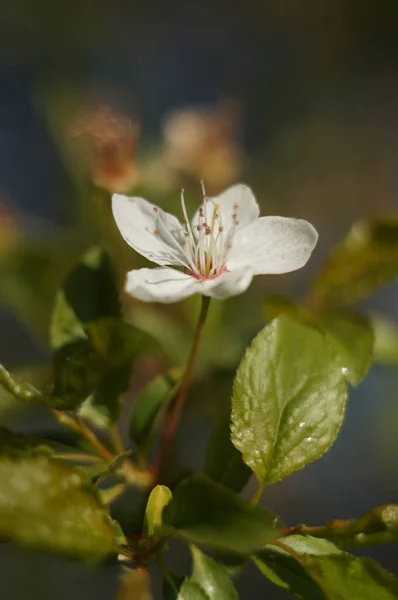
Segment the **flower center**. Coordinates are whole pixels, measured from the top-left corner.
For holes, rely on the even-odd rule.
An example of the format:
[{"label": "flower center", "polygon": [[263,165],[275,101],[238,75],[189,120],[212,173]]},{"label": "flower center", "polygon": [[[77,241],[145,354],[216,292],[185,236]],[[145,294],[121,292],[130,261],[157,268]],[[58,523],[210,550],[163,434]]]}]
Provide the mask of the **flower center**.
[{"label": "flower center", "polygon": [[203,180],[201,180],[201,184],[203,205],[199,210],[197,223],[192,226],[188,218],[184,197],[184,189],[181,190],[181,203],[184,220],[184,250],[189,263],[189,273],[198,280],[212,279],[228,271],[226,264],[228,252],[231,246],[235,231],[238,224],[237,215],[238,204],[233,205],[232,224],[229,230],[225,232],[219,205],[207,196]]}]

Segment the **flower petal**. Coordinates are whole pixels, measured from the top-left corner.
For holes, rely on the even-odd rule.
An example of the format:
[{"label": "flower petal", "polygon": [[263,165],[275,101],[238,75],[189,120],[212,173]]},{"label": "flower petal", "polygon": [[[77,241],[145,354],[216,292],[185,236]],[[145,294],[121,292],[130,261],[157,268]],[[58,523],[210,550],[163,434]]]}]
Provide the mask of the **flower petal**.
[{"label": "flower petal", "polygon": [[253,276],[252,272],[246,266],[223,274],[213,279],[210,279],[200,282],[201,287],[197,290],[204,295],[222,299],[241,294],[248,288],[252,280]]},{"label": "flower petal", "polygon": [[187,266],[187,260],[184,252],[181,247],[180,243],[184,238],[183,228],[177,218],[143,199],[138,197],[127,197],[123,195],[114,194],[112,198],[112,210],[117,225],[125,241],[140,254],[159,265],[182,265]]},{"label": "flower petal", "polygon": [[[206,202],[206,216],[209,227],[212,222],[214,211],[214,205],[218,205],[224,231],[224,235],[227,235],[233,224],[233,215],[236,214],[237,228],[243,228],[259,218],[259,207],[251,189],[247,186],[243,184],[238,184],[231,187],[218,196],[208,198]],[[196,232],[196,227],[199,223],[199,209],[195,214],[192,220],[192,224]],[[204,203],[200,207],[204,210]]]},{"label": "flower petal", "polygon": [[232,270],[246,265],[254,275],[261,274],[277,274],[289,272],[300,268],[306,264],[317,241],[318,235],[314,227],[307,221],[298,219],[279,217],[263,217],[243,229],[236,231],[231,249],[227,258],[227,267]]},{"label": "flower petal", "polygon": [[146,268],[130,271],[127,275],[125,285],[125,291],[134,297],[145,302],[153,302],[172,303],[183,299],[199,291],[200,286],[200,282],[195,279],[191,276],[175,269],[164,267],[150,269]]}]

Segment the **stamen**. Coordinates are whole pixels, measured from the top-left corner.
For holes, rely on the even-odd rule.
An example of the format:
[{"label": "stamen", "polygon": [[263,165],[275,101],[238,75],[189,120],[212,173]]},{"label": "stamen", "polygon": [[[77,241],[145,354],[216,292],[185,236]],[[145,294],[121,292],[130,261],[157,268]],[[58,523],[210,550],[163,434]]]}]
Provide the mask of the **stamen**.
[{"label": "stamen", "polygon": [[[194,277],[201,280],[217,277],[227,270],[226,259],[238,223],[237,214],[238,205],[233,205],[232,224],[224,238],[224,227],[219,205],[215,203],[213,199],[207,197],[204,181],[200,180],[203,204],[198,211],[198,221],[195,226],[191,225],[187,213],[184,196],[184,189],[181,189],[181,201],[184,231],[183,251],[187,260],[186,267]],[[211,201],[213,210],[210,224],[208,220],[207,205]],[[178,244],[177,238],[173,241]]]}]

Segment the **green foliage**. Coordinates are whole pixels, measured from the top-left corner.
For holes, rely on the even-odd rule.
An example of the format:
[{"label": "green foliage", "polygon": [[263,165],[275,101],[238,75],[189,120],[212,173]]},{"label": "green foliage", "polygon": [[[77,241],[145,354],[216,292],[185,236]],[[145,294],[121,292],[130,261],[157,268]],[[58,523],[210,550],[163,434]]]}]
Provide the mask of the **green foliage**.
[{"label": "green foliage", "polygon": [[72,466],[64,461],[53,458],[39,447],[29,444],[26,440],[21,444],[19,438],[3,432],[0,441],[0,478],[1,482],[0,505],[0,536],[30,547],[57,552],[91,561],[101,559],[116,549],[113,529],[106,510],[101,504],[94,488],[88,484],[78,468]]},{"label": "green foliage", "polygon": [[41,454],[46,455],[53,454],[54,450],[46,440],[34,437],[28,437],[22,434],[13,433],[10,429],[0,426],[0,452],[5,453],[11,456],[24,456]]},{"label": "green foliage", "polygon": [[296,597],[307,600],[376,600],[391,600],[398,598],[398,580],[373,561],[366,558],[359,558],[340,551],[329,542],[308,537],[304,538],[300,536],[290,536],[283,539],[282,547],[276,546],[269,546],[255,555],[255,562],[266,577]]},{"label": "green foliage", "polygon": [[398,276],[398,217],[394,216],[369,219],[355,224],[344,241],[339,244],[333,251],[313,283],[311,291],[311,305],[318,307],[329,305],[355,303],[365,298],[380,287]]},{"label": "green foliage", "polygon": [[87,252],[76,267],[71,271],[57,297],[51,325],[51,345],[54,350],[55,376],[54,396],[63,398],[65,408],[76,408],[90,396],[81,413],[98,427],[106,427],[118,417],[120,395],[127,389],[132,367],[132,361],[139,353],[138,346],[144,338],[133,328],[122,322],[118,292],[109,258],[106,252],[100,248],[94,247]]},{"label": "green foliage", "polygon": [[85,337],[83,325],[108,317],[121,317],[121,311],[117,289],[113,272],[108,255],[104,250],[98,247],[93,247],[84,255],[79,263],[70,273],[65,281],[62,289],[58,292],[53,313],[50,334],[51,347],[56,350]]},{"label": "green foliage", "polygon": [[[359,385],[374,359],[397,364],[397,335],[388,322],[376,316],[367,317],[345,306],[364,298],[385,283],[398,276],[398,218],[368,220],[355,227],[320,272],[303,307],[282,296],[267,301],[265,311],[273,320],[254,338],[238,368],[233,385],[232,412],[220,420],[209,438],[202,475],[188,476],[171,490],[161,483],[167,478],[167,460],[158,470],[159,456],[150,464],[156,432],[179,387],[183,372],[176,368],[152,379],[138,395],[127,425],[135,449],[126,451],[115,428],[123,393],[128,389],[132,371],[141,356],[157,353],[158,347],[142,328],[164,342],[166,355],[180,365],[185,359],[191,336],[194,300],[184,305],[187,311],[181,324],[177,320],[182,313],[137,304],[129,318],[137,327],[124,323],[110,258],[101,248],[91,248],[72,270],[57,295],[50,333],[54,367],[54,381],[31,386],[0,366],[0,384],[18,399],[48,405],[57,421],[81,437],[79,447],[90,446],[89,455],[38,438],[22,436],[0,426],[0,536],[5,540],[95,563],[111,554],[134,564],[137,570],[125,570],[118,600],[150,600],[148,568],[156,561],[163,575],[165,600],[237,600],[237,593],[227,573],[236,573],[250,559],[271,582],[301,600],[389,600],[398,597],[398,580],[369,559],[355,557],[342,550],[398,541],[398,504],[375,507],[359,518],[345,521],[337,519],[317,527],[300,525],[281,532],[278,519],[255,503],[266,484],[277,482],[320,456],[332,445],[344,418],[348,384]],[[202,310],[187,374],[202,377],[218,367],[229,371],[245,337],[221,331],[225,307],[220,303],[211,318],[212,330],[199,354],[197,344],[207,312]],[[131,485],[145,492],[146,505],[133,510],[140,515],[137,527],[112,521],[108,508]],[[163,556],[173,538],[189,544],[193,561],[191,574],[180,577],[168,573]],[[239,496],[254,471],[260,485],[251,503]],[[37,272],[37,266],[25,279],[38,283],[44,306],[48,306],[48,290]],[[12,278],[8,276],[4,289],[17,297]],[[175,433],[168,430],[159,447],[164,449]],[[197,544],[212,549],[214,558],[202,553]],[[228,318],[236,319],[235,309]],[[65,413],[78,410],[78,416]]]},{"label": "green foliage", "polygon": [[17,376],[7,371],[3,365],[0,365],[0,384],[16,398],[25,402],[33,402],[50,403],[50,400],[42,393],[26,382],[22,380]]},{"label": "green foliage", "polygon": [[221,566],[216,563],[213,559],[203,553],[195,546],[191,546],[191,550],[193,562],[193,569],[191,577],[191,581],[197,582],[205,592],[209,600],[238,600],[238,596],[233,584],[226,573]]},{"label": "green foliage", "polygon": [[224,419],[217,425],[212,434],[208,444],[205,458],[204,473],[215,481],[238,492],[242,490],[248,482],[252,472],[250,468],[243,462],[242,455],[231,442],[229,420]]},{"label": "green foliage", "polygon": [[301,306],[294,304],[292,300],[283,296],[268,298],[264,304],[264,310],[266,317],[270,316],[272,318],[285,314],[300,323],[311,325],[328,334],[335,344],[337,353],[340,357],[342,368],[347,379],[352,385],[358,385],[364,378],[371,364],[373,357],[374,336],[372,324],[369,318],[354,310],[340,309],[328,309],[321,312],[311,313]]},{"label": "green foliage", "polygon": [[172,499],[163,511],[164,535],[176,535],[182,539],[195,543],[239,553],[248,553],[278,536],[278,531],[275,525],[275,518],[268,512],[256,506],[250,504],[229,489],[204,476],[194,475],[182,481],[174,490]]},{"label": "green foliage", "polygon": [[346,384],[339,357],[336,353],[335,344],[330,338],[313,327],[296,322],[285,316],[281,316],[265,327],[257,336],[247,350],[237,372],[233,388],[231,440],[243,455],[243,459],[252,469],[261,483],[274,483],[319,457],[327,450],[336,437],[343,419],[347,394]]},{"label": "green foliage", "polygon": [[[61,283],[64,275],[67,271],[71,254],[75,256],[76,248],[81,247],[81,240],[62,231],[55,231],[52,235],[38,238],[29,229],[30,223],[28,223],[27,232],[23,231],[23,236],[14,247],[4,254],[0,252],[0,294],[1,302],[7,305],[12,311],[40,340],[44,341],[48,339],[49,318],[54,296],[54,292]],[[33,231],[37,224],[33,222]]]},{"label": "green foliage", "polygon": [[82,414],[87,417],[91,416],[96,425],[114,420],[118,414],[120,394],[127,388],[131,369],[134,360],[148,349],[146,337],[131,326],[117,318],[105,318],[98,321],[86,324],[84,328],[86,339],[63,348],[55,355],[55,382],[53,394],[56,398],[62,399],[64,407],[70,409],[78,407],[88,396],[94,395],[89,404],[89,409],[83,410]]},{"label": "green foliage", "polygon": [[160,529],[163,522],[162,516],[164,509],[171,500],[172,496],[170,489],[162,485],[157,485],[152,491],[149,497],[145,513],[144,522],[144,529],[149,538],[156,534],[156,530]]},{"label": "green foliage", "polygon": [[182,373],[180,369],[174,369],[165,375],[159,375],[146,385],[136,399],[131,416],[129,431],[131,439],[133,440],[141,454],[145,454],[152,440],[155,429],[159,419],[166,409],[173,398],[178,388]]},{"label": "green foliage", "polygon": [[322,314],[316,321],[321,329],[329,333],[335,344],[348,380],[352,385],[358,385],[364,378],[372,362],[374,338],[372,327],[368,318],[358,313],[343,311],[329,311]]},{"label": "green foliage", "polygon": [[177,577],[169,574],[168,576],[164,578],[163,587],[163,592],[164,600],[208,600],[208,597],[203,588],[197,583],[188,579]]},{"label": "green foliage", "polygon": [[377,362],[389,365],[398,365],[398,324],[378,314],[372,314],[371,317],[372,329],[373,327],[375,341],[374,346],[374,360]]}]

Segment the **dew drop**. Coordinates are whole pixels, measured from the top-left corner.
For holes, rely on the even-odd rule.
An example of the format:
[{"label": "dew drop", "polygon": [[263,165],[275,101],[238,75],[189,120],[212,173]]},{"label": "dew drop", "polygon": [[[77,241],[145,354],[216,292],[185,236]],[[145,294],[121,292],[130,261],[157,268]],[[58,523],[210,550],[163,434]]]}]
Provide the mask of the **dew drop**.
[{"label": "dew drop", "polygon": [[304,427],[306,424],[303,420],[302,422],[300,422],[298,426],[300,429]]},{"label": "dew drop", "polygon": [[348,369],[346,367],[342,367],[341,371],[343,375],[347,375],[348,373]]},{"label": "dew drop", "polygon": [[311,436],[309,436],[305,438],[305,441],[308,442],[312,442],[314,438]]}]

